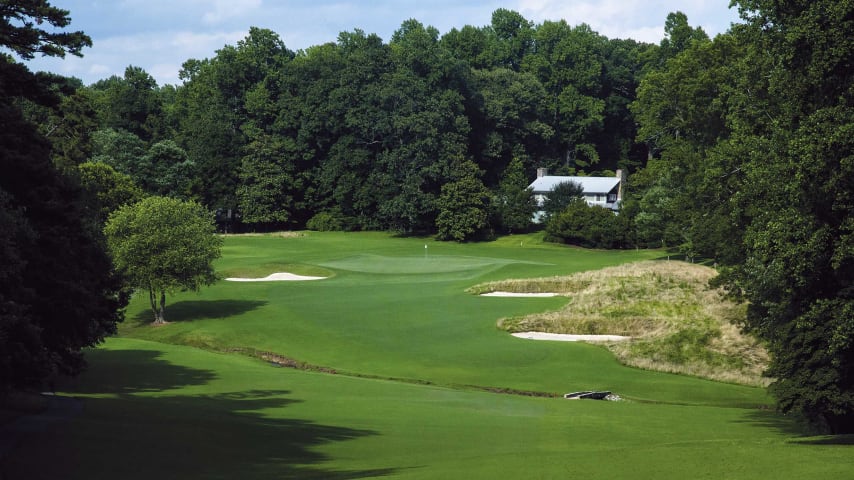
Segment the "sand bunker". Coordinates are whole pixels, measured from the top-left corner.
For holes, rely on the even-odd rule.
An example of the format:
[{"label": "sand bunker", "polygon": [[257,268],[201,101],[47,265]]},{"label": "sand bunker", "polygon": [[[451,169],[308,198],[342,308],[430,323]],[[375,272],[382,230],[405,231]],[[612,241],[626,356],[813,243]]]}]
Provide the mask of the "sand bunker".
[{"label": "sand bunker", "polygon": [[262,278],[226,278],[227,281],[244,282],[280,281],[300,281],[321,280],[328,277],[303,276],[285,272],[280,272],[278,273],[274,273]]},{"label": "sand bunker", "polygon": [[631,339],[632,337],[616,335],[588,335],[566,334],[562,334],[538,332],[520,332],[511,334],[515,337],[525,339],[558,341],[574,341],[597,342],[604,342],[623,341]]},{"label": "sand bunker", "polygon": [[555,297],[559,295],[556,293],[524,293],[506,292],[498,291],[482,294],[480,296],[495,297],[537,297],[541,298],[550,297]]}]

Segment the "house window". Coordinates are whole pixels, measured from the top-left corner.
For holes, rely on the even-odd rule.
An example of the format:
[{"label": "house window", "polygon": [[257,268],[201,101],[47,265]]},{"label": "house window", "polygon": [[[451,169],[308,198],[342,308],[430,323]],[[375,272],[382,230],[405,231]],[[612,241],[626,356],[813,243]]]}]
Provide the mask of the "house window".
[{"label": "house window", "polygon": [[613,203],[617,201],[617,194],[613,193],[609,193],[608,196],[607,202],[609,203]]}]

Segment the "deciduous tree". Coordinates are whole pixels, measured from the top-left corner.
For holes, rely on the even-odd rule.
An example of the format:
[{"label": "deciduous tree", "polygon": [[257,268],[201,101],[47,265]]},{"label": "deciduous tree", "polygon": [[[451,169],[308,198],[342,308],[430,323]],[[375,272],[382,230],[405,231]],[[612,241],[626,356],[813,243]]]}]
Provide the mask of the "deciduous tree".
[{"label": "deciduous tree", "polygon": [[105,232],[116,269],[124,275],[132,287],[147,290],[155,324],[165,323],[166,294],[178,290],[198,290],[201,286],[212,284],[217,278],[211,262],[220,256],[221,238],[216,235],[212,215],[199,204],[166,197],[149,197],[135,204],[123,206],[110,216],[105,227]]}]

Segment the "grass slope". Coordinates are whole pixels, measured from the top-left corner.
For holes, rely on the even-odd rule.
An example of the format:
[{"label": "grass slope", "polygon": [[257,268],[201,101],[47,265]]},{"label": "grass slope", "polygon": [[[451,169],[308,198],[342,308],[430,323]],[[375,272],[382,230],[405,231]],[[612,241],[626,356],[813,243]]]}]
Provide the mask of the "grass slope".
[{"label": "grass slope", "polygon": [[250,479],[457,478],[564,478],[581,476],[591,479],[638,478],[676,479],[693,478],[755,479],[850,478],[854,465],[851,445],[831,443],[841,439],[792,437],[787,421],[765,410],[616,402],[571,401],[492,394],[313,373],[276,368],[250,358],[131,339],[112,339],[89,356],[93,368],[69,389],[86,402],[83,414],[43,434],[33,435],[4,461],[5,478],[50,479],[121,478],[125,479],[234,478]]}]

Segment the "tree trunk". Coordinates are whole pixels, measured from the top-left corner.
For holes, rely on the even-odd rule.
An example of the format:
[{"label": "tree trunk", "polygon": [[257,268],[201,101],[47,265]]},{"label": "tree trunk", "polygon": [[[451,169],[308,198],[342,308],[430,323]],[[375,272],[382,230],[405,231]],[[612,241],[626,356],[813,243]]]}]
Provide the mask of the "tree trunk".
[{"label": "tree trunk", "polygon": [[165,304],[166,300],[165,291],[160,291],[160,301],[158,307],[156,291],[150,287],[149,292],[150,305],[154,316],[154,325],[158,325],[165,324]]},{"label": "tree trunk", "polygon": [[160,298],[160,303],[158,313],[158,321],[155,323],[162,324],[167,323],[165,319],[165,310],[166,298],[165,291],[161,291]]}]

